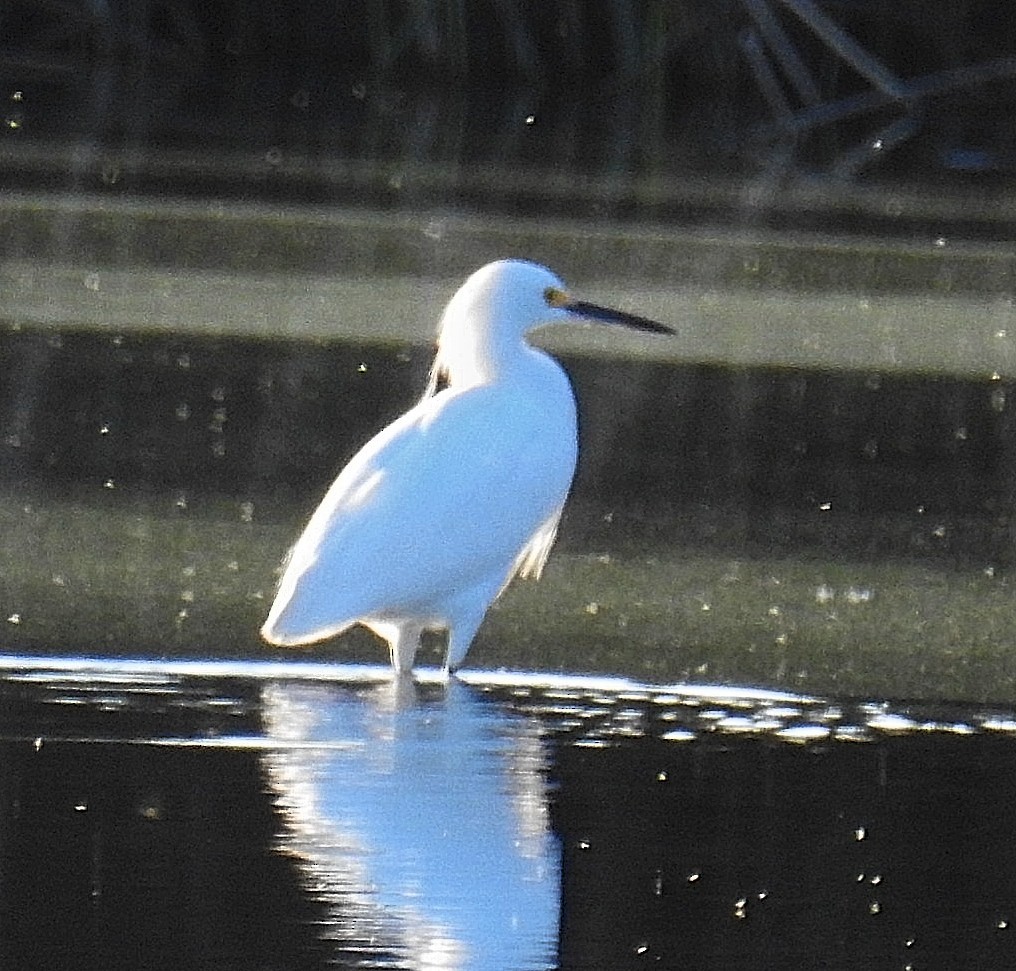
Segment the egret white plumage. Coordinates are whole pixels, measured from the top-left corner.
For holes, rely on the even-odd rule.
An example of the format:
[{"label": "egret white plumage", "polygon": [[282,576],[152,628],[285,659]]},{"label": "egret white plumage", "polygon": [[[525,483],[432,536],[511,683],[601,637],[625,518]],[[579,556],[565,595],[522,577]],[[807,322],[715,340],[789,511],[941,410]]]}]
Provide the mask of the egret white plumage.
[{"label": "egret white plumage", "polygon": [[447,630],[446,672],[455,670],[463,660],[487,610],[514,576],[539,576],[551,549],[575,470],[578,449],[575,401],[568,377],[553,357],[525,342],[525,334],[536,327],[579,319],[596,320],[666,334],[670,329],[651,320],[572,299],[557,276],[543,266],[515,259],[491,263],[472,274],[450,300],[441,318],[437,353],[424,399],[365,444],[339,474],[289,554],[274,603],[260,633],[270,644],[303,646],[335,636],[359,622],[387,641],[396,673],[410,672],[423,630]]}]

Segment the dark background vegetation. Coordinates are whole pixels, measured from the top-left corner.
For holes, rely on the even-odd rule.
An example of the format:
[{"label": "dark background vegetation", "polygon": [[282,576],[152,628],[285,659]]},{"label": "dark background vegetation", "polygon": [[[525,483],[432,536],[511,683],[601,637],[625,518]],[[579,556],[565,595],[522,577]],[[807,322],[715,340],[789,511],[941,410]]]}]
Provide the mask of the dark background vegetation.
[{"label": "dark background vegetation", "polygon": [[84,3],[77,0],[6,0],[2,8],[0,68],[7,123],[1,142],[7,185],[99,190],[122,194],[150,192],[398,206],[428,204],[588,216],[650,215],[679,222],[714,221],[885,228],[908,233],[920,216],[842,195],[844,185],[974,193],[964,230],[999,235],[1007,229],[975,217],[1011,178],[1016,162],[1012,118],[1016,100],[1016,22],[998,2],[834,0],[817,7],[809,0],[688,0],[684,2],[561,0],[245,3],[162,0]]}]

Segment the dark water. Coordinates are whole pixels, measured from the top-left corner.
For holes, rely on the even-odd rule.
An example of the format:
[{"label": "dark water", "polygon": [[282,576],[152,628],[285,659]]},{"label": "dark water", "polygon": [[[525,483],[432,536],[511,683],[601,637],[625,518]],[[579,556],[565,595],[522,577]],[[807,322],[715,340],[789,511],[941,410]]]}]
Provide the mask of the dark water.
[{"label": "dark water", "polygon": [[468,683],[392,686],[373,668],[7,660],[0,690],[0,955],[3,968],[562,968],[616,970],[630,968],[1009,968],[1016,959],[1016,860],[1012,808],[1016,787],[1016,716],[1002,711],[828,702],[731,689],[647,687],[624,681],[474,674]]},{"label": "dark water", "polygon": [[[1011,505],[1016,486],[1008,380],[855,371],[628,362],[574,355],[564,361],[579,400],[581,457],[562,537],[581,544],[584,526],[605,508],[617,511],[616,533],[630,533],[632,550],[665,541],[752,553],[799,552],[870,558],[923,558],[943,564],[1007,565],[1012,559]],[[421,346],[177,336],[116,335],[28,328],[17,323],[0,329],[0,482],[46,494],[74,488],[101,493],[105,484],[155,508],[172,507],[180,495],[256,502],[258,518],[285,519],[310,508],[335,473],[363,442],[417,399],[425,384],[432,349]]]}]

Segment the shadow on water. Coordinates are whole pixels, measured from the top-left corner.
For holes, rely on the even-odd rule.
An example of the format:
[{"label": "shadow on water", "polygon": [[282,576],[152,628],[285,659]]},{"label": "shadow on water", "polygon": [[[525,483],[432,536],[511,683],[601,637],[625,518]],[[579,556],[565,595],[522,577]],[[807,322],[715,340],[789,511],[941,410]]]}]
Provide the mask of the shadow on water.
[{"label": "shadow on water", "polygon": [[0,689],[0,954],[4,968],[564,968],[586,971],[634,968],[1004,968],[1016,958],[1016,858],[1010,824],[1016,774],[1016,717],[1000,710],[867,703],[850,705],[772,692],[673,685],[650,687],[623,680],[473,673],[465,684],[391,685],[378,668],[233,665],[81,664],[9,659]]}]

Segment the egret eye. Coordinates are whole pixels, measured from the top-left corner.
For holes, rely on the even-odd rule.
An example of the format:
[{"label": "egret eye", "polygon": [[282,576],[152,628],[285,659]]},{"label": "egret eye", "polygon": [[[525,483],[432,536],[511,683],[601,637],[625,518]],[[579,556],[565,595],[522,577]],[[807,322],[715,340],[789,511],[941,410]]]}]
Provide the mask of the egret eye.
[{"label": "egret eye", "polygon": [[553,308],[562,308],[568,305],[571,301],[567,292],[555,287],[547,287],[544,291],[544,298],[547,305]]}]

